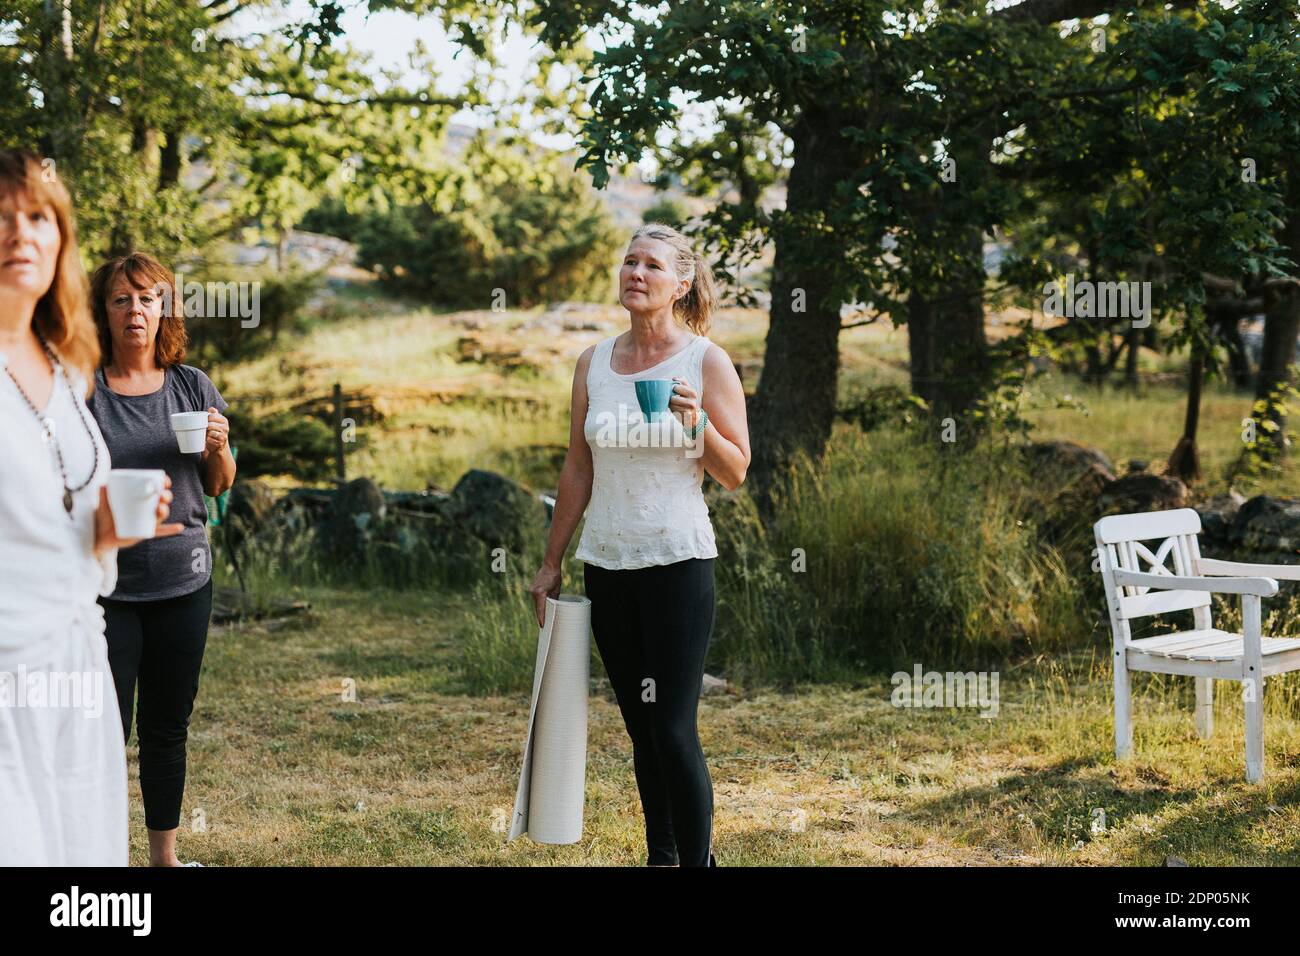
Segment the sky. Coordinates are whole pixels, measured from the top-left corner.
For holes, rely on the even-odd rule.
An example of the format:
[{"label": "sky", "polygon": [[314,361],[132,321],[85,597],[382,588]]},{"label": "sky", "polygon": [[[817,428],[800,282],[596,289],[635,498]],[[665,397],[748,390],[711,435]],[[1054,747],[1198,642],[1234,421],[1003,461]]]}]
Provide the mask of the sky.
[{"label": "sky", "polygon": [[[359,50],[370,54],[376,67],[400,70],[403,85],[418,85],[425,79],[409,66],[409,56],[420,41],[437,63],[441,72],[436,87],[439,92],[451,95],[463,90],[473,71],[470,54],[448,39],[436,17],[393,11],[368,12],[365,0],[352,0],[352,5],[339,21],[344,30],[342,41]],[[534,54],[533,42],[512,26],[500,56],[504,79],[513,93],[522,88],[529,62]],[[231,27],[237,31],[267,30],[266,11],[257,12],[249,10],[236,17]],[[311,7],[305,0],[290,0],[288,14],[280,18],[284,23],[310,17]],[[453,122],[481,126],[484,120],[463,109],[453,117]],[[545,138],[545,144],[560,149],[572,148],[575,144],[571,138]]]},{"label": "sky", "polygon": [[[409,55],[421,41],[442,71],[435,86],[441,93],[454,94],[462,90],[472,74],[472,56],[446,37],[436,16],[419,16],[397,11],[368,12],[366,0],[344,0],[351,5],[339,22],[344,31],[341,41],[372,55],[374,67],[401,70],[403,83],[413,85],[424,82],[424,78],[409,67]],[[517,27],[511,26],[500,56],[502,77],[513,95],[524,86],[525,76],[535,52],[532,39],[525,37]],[[675,92],[672,96],[682,111],[682,127],[692,137],[707,134],[714,126],[710,115]],[[246,11],[235,18],[231,28],[241,31],[267,30],[266,12]],[[289,0],[288,12],[281,17],[283,22],[302,21],[310,16],[311,6],[304,0]],[[541,144],[559,150],[571,150],[578,144],[571,136],[539,136],[533,138]],[[489,120],[462,109],[452,121],[469,125],[485,125]],[[588,35],[588,44],[598,51],[602,45],[600,37]]]}]

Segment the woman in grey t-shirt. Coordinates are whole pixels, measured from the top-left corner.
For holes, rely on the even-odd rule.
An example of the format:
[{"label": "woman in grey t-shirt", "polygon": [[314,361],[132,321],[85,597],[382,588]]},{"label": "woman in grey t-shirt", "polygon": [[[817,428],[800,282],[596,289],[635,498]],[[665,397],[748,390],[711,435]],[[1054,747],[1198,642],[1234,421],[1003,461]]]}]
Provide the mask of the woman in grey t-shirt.
[{"label": "woman in grey t-shirt", "polygon": [[[172,518],[185,526],[180,535],[143,541],[135,548],[119,552],[117,590],[100,600],[105,615],[105,631],[125,737],[129,741],[137,684],[139,763],[152,866],[179,866],[175,851],[185,780],[187,728],[197,691],[212,604],[211,559],[204,494],[215,497],[231,487],[237,470],[229,446],[229,425],[223,414],[227,404],[209,378],[200,369],[182,364],[187,340],[181,299],[172,272],[148,254],[136,253],[104,263],[92,278],[92,306],[102,348],[102,365],[96,372],[95,392],[88,404],[100,428],[115,468],[165,469],[172,481]],[[170,423],[172,413],[208,412],[206,443],[202,452],[182,453]]]}]

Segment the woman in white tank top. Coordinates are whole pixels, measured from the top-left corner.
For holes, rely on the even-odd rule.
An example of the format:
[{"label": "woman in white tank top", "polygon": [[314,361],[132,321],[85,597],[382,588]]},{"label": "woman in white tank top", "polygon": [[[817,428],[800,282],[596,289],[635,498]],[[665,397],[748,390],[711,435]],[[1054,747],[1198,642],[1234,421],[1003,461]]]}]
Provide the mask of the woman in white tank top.
[{"label": "woman in white tank top", "polygon": [[[573,381],[570,442],[559,485],[545,557],[531,589],[540,627],[544,622],[546,599],[560,594],[562,560],[584,510],[586,521],[575,557],[584,561],[584,581],[591,604],[593,633],[633,745],[633,761],[643,809],[649,865],[712,866],[712,788],[696,728],[696,712],[715,609],[713,562],[719,552],[701,486],[706,471],[729,491],[742,484],[750,458],[745,402],[740,380],[726,352],[705,336],[716,300],[711,270],[680,232],[654,222],[635,231],[620,269],[620,303],[629,311],[630,329],[588,348],[579,359]],[[636,381],[674,380],[667,421],[647,422],[637,399]]]}]

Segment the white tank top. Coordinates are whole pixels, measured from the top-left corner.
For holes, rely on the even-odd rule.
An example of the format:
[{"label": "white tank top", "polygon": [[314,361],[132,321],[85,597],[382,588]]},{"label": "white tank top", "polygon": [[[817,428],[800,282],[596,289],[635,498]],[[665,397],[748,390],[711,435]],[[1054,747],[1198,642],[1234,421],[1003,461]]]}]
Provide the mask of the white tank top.
[{"label": "white tank top", "polygon": [[691,558],[712,558],[718,556],[713,529],[702,490],[704,471],[702,457],[703,433],[691,448],[675,415],[663,423],[648,423],[639,408],[634,381],[683,376],[703,399],[702,363],[711,341],[697,334],[685,348],[656,366],[630,374],[615,373],[610,362],[616,335],[597,344],[587,374],[588,410],[583,429],[593,456],[593,485],[585,523],[575,557],[600,567],[617,570],[667,564]]}]

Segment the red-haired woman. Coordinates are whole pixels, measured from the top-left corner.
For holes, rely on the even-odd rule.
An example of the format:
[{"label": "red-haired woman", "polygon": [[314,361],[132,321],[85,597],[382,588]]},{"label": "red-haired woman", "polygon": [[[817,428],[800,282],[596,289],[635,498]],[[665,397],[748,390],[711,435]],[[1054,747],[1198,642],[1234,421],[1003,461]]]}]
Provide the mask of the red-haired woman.
[{"label": "red-haired woman", "polygon": [[[188,726],[198,688],[212,605],[212,564],[204,495],[215,497],[231,487],[237,470],[230,449],[226,402],[204,371],[182,363],[187,342],[182,303],[172,272],[150,255],[139,252],[109,260],[94,272],[90,299],[103,355],[90,406],[115,462],[122,467],[166,470],[175,496],[171,515],[185,527],[179,536],[145,542],[120,558],[117,590],[100,600],[105,613],[107,643],[125,738],[129,739],[134,709],[139,746],[139,773],[152,866],[180,866],[175,849],[185,785]],[[172,414],[207,412],[205,444],[200,452],[182,453],[171,423]]]},{"label": "red-haired woman", "polygon": [[[126,866],[128,859],[126,762],[105,647],[103,614],[95,599],[116,587],[118,550],[136,542],[117,537],[106,494],[110,457],[85,401],[99,353],[76,241],[70,198],[50,163],[27,151],[0,150],[0,434],[5,452],[0,457],[0,745],[0,865]],[[172,494],[167,490],[158,506],[158,521],[166,518]],[[180,534],[180,525],[159,525],[158,537]]]}]

